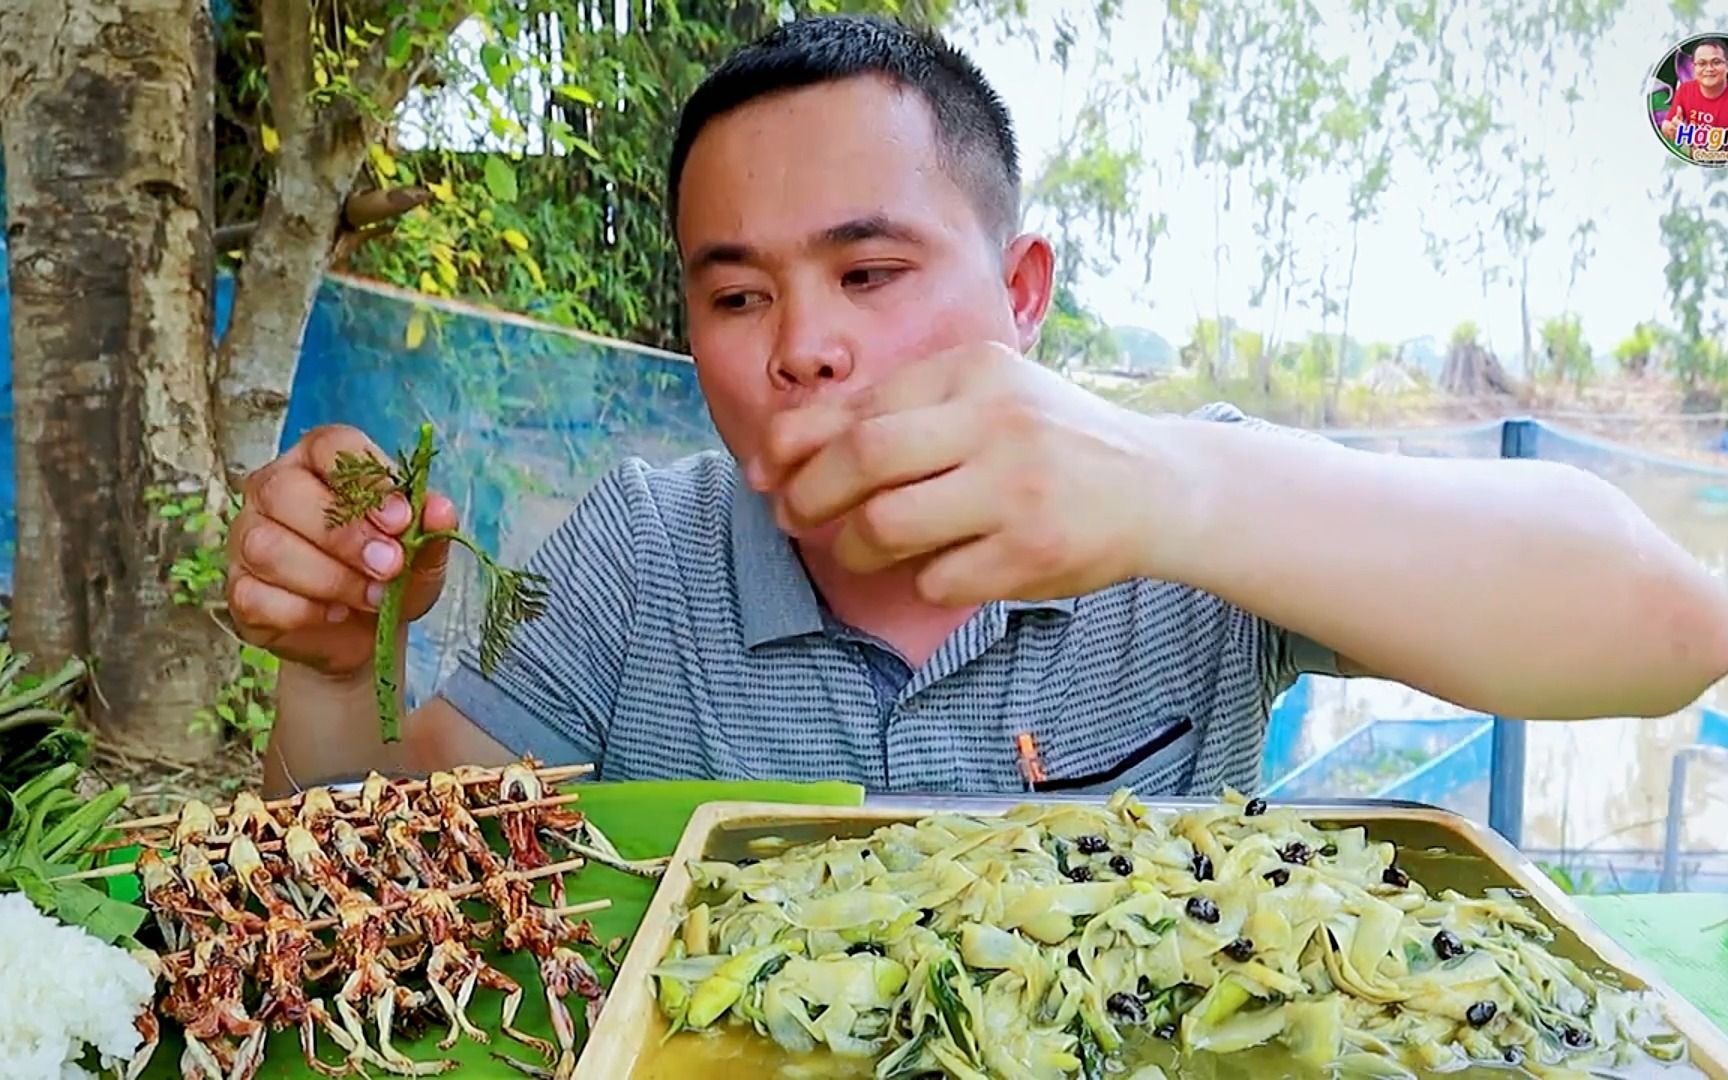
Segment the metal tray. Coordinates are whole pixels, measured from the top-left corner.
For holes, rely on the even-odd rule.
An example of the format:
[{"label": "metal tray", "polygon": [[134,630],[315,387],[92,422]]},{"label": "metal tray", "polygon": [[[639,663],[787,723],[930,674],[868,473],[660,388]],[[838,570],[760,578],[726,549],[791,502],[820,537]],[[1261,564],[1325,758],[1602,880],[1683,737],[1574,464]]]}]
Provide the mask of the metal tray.
[{"label": "metal tray", "polygon": [[[1029,801],[1102,802],[1096,798],[976,798],[931,796],[876,798],[862,807],[726,802],[705,803],[693,815],[630,946],[607,1003],[586,1044],[576,1074],[584,1080],[629,1080],[642,1058],[658,1044],[668,1028],[658,1010],[650,974],[679,930],[679,909],[690,893],[688,865],[693,859],[742,857],[749,838],[771,834],[799,840],[863,836],[888,823],[913,821],[933,813],[960,812],[992,817]],[[1728,1036],[1646,969],[1598,927],[1547,876],[1501,836],[1451,812],[1417,803],[1314,800],[1279,802],[1309,821],[1337,827],[1366,826],[1372,839],[1391,831],[1420,836],[1425,842],[1418,851],[1404,847],[1409,841],[1400,836],[1400,862],[1421,882],[1433,879],[1431,868],[1462,855],[1486,871],[1477,880],[1458,888],[1469,893],[1496,886],[1520,890],[1547,918],[1558,934],[1555,947],[1589,970],[1611,970],[1627,988],[1649,988],[1661,995],[1669,1023],[1690,1042],[1690,1061],[1711,1080],[1728,1080]],[[1216,804],[1214,800],[1159,799],[1141,801],[1153,811],[1179,812]],[[693,1075],[689,1080],[718,1080]]]}]

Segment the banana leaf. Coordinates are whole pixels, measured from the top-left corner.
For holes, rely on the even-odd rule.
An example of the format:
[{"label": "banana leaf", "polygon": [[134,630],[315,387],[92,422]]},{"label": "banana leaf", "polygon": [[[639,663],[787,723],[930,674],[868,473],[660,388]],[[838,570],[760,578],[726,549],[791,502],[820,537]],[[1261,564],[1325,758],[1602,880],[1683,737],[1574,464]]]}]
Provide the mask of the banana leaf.
[{"label": "banana leaf", "polygon": [[[670,855],[695,809],[705,802],[739,800],[847,806],[861,805],[864,792],[856,785],[834,782],[823,783],[700,781],[651,781],[626,783],[581,783],[564,788],[583,794],[577,807],[587,813],[626,859],[641,859]],[[525,1074],[492,1056],[495,1051],[540,1069],[548,1064],[500,1031],[502,994],[476,988],[467,1015],[491,1037],[490,1047],[464,1037],[448,1051],[439,1051],[436,1044],[447,1032],[447,1025],[436,1025],[410,1038],[397,1038],[396,1045],[414,1060],[454,1059],[461,1067],[443,1075],[484,1080],[522,1080]],[[610,909],[588,916],[601,942],[635,933],[657,884],[591,863],[568,882],[567,901],[573,904],[606,897],[612,901]],[[500,956],[486,949],[490,961],[526,989],[516,1025],[531,1035],[554,1040],[544,995],[530,955]],[[294,1029],[271,1034],[257,1080],[309,1080],[319,1075],[305,1064]],[[164,1022],[161,1042],[141,1080],[176,1080],[183,1046],[176,1027]],[[138,896],[135,877],[108,879],[112,895],[132,901]],[[578,1053],[587,1033],[581,1000],[573,996],[566,1001],[577,1021]],[[332,1065],[341,1062],[341,1052],[327,1036],[320,1036],[320,1056]],[[614,972],[584,949],[605,984],[610,985]],[[536,892],[544,901],[544,886]]]}]

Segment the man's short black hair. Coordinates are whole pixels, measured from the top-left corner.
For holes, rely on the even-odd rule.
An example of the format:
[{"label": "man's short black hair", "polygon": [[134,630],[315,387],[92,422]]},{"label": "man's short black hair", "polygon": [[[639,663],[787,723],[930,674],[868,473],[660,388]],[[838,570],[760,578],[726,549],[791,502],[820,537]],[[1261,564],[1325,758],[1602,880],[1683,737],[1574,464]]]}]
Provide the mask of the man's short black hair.
[{"label": "man's short black hair", "polygon": [[666,194],[670,224],[676,234],[681,176],[694,141],[709,122],[762,96],[852,77],[878,75],[920,93],[933,113],[942,161],[952,178],[971,194],[983,225],[1008,239],[1018,227],[1020,191],[1019,163],[1011,120],[1004,103],[972,61],[936,34],[880,17],[835,15],[803,18],[783,24],[733,54],[704,80],[684,106],[669,163]]},{"label": "man's short black hair", "polygon": [[1696,59],[1698,49],[1708,46],[1714,46],[1726,57],[1728,57],[1728,43],[1721,38],[1704,38],[1693,45],[1689,55]]}]

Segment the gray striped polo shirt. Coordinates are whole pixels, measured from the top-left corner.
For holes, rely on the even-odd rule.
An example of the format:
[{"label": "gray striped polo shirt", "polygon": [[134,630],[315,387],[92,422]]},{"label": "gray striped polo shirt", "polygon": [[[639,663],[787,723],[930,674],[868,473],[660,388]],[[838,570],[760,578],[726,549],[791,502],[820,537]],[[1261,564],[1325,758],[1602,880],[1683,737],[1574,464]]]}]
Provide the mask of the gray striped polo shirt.
[{"label": "gray striped polo shirt", "polygon": [[[916,671],[887,644],[835,621],[820,601],[765,498],[748,487],[731,457],[710,450],[660,468],[632,458],[605,474],[528,562],[551,580],[548,612],[523,628],[492,677],[482,676],[471,646],[438,693],[514,753],[531,753],[549,763],[594,762],[598,778],[845,779],[877,792],[1104,792],[1126,785],[1145,795],[1216,794],[1225,783],[1247,792],[1259,788],[1266,719],[1274,698],[1302,671],[1337,672],[1332,654],[1210,594],[1166,581],[1130,580],[1087,595],[1046,602],[999,602],[985,605]],[[1045,780],[1028,781],[1018,750],[1025,735],[1035,747]],[[1213,405],[1193,415],[1207,419],[1261,425],[1229,406]]]}]

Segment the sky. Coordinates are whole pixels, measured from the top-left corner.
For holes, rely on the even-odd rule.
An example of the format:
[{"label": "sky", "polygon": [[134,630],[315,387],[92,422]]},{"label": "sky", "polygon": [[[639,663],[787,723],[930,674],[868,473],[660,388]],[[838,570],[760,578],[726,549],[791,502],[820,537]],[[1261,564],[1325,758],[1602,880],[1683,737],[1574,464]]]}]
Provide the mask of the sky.
[{"label": "sky", "polygon": [[[1650,71],[1676,41],[1706,31],[1728,32],[1728,0],[1709,0],[1702,19],[1679,25],[1665,0],[1632,0],[1599,50],[1594,68],[1571,80],[1582,97],[1575,116],[1588,138],[1567,142],[1538,121],[1518,136],[1547,142],[1557,190],[1547,219],[1554,223],[1533,262],[1531,301],[1533,322],[1568,308],[1581,316],[1586,338],[1597,351],[1608,351],[1641,320],[1660,316],[1667,302],[1655,194],[1670,167],[1642,108]],[[1444,340],[1459,320],[1475,320],[1502,358],[1515,358],[1520,335],[1517,288],[1503,283],[1484,293],[1478,272],[1468,267],[1438,272],[1426,256],[1421,228],[1424,215],[1446,212],[1406,169],[1383,198],[1378,218],[1363,228],[1351,317],[1353,337],[1394,342],[1430,333]],[[1083,287],[1083,296],[1108,322],[1149,326],[1180,345],[1197,316],[1213,311],[1213,187],[1210,178],[1192,171],[1151,181],[1142,192],[1143,205],[1167,211],[1171,225],[1154,256],[1151,282],[1142,283],[1142,265],[1125,266]],[[1054,61],[1039,62],[1029,45],[955,34],[1005,98],[1015,119],[1028,173],[1056,147],[1065,115],[1079,102],[1089,73],[1083,67],[1064,76]],[[1259,279],[1257,245],[1250,216],[1226,224],[1228,253],[1218,272],[1226,312],[1259,329],[1271,316],[1250,311],[1247,296]],[[1166,107],[1142,117],[1149,144],[1180,152],[1193,138],[1184,110]],[[1567,293],[1572,256],[1566,239],[1574,224],[1592,216],[1597,222],[1596,254]],[[1155,61],[1155,33],[1117,32],[1111,49],[1144,62]],[[1315,192],[1309,206],[1334,223],[1343,220],[1341,183]],[[1033,18],[1047,20],[1058,10],[1085,11],[1091,0],[1029,0]],[[1283,337],[1321,329],[1318,311],[1286,315]],[[1143,7],[1156,20],[1165,5],[1154,0],[1124,0],[1129,17]],[[1350,41],[1336,37],[1326,48],[1349,51]],[[1701,189],[1703,176],[1689,174],[1690,188]]]}]

